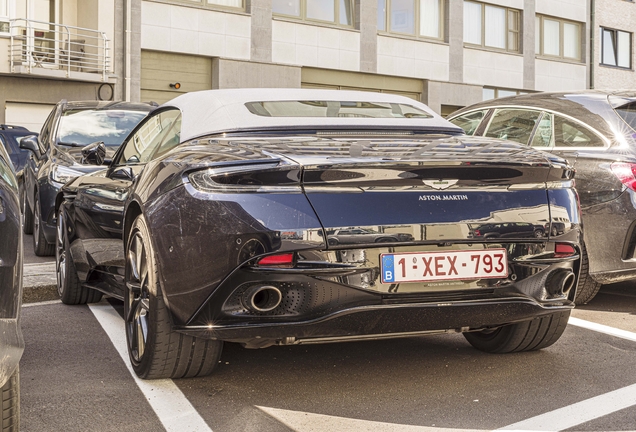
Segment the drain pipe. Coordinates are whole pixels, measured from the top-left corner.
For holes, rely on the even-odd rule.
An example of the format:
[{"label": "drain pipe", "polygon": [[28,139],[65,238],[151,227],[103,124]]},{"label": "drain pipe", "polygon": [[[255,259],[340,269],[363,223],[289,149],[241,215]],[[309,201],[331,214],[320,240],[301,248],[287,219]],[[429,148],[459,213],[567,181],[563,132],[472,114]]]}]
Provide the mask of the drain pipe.
[{"label": "drain pipe", "polygon": [[131,36],[132,28],[132,0],[125,0],[124,27],[124,43],[125,47],[124,56],[124,72],[125,92],[124,96],[125,101],[131,101],[131,44],[132,34]]},{"label": "drain pipe", "polygon": [[595,35],[596,31],[595,24],[595,0],[590,0],[590,9],[591,7],[590,16],[590,24],[591,28],[590,33],[590,58],[589,62],[590,72],[589,74],[590,78],[589,89],[595,89],[594,80],[594,74],[595,52]]}]

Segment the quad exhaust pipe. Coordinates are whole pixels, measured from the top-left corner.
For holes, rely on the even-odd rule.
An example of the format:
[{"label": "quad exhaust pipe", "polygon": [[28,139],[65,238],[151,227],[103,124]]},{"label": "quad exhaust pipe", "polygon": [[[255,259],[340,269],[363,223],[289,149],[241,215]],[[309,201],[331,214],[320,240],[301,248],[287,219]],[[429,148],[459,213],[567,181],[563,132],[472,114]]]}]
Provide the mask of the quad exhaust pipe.
[{"label": "quad exhaust pipe", "polygon": [[247,289],[242,296],[242,300],[243,306],[251,312],[262,313],[269,312],[277,308],[280,304],[282,300],[282,293],[276,286],[258,285],[257,286],[253,286]]},{"label": "quad exhaust pipe", "polygon": [[557,270],[551,274],[548,278],[546,282],[546,289],[548,293],[554,296],[558,296],[567,295],[570,290],[574,287],[575,280],[575,276],[573,272],[569,270]]}]

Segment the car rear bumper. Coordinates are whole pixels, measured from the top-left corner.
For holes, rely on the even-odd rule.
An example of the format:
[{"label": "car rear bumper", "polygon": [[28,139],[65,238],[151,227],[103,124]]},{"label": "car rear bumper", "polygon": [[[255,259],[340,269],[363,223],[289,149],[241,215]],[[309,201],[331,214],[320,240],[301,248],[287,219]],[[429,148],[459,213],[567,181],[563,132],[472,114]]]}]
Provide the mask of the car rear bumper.
[{"label": "car rear bumper", "polygon": [[488,328],[532,319],[554,313],[573,309],[573,304],[569,301],[541,304],[532,298],[518,296],[512,297],[449,301],[424,302],[408,304],[386,304],[346,308],[311,320],[284,323],[280,322],[252,324],[218,325],[211,323],[206,326],[182,326],[174,329],[180,332],[203,338],[240,342],[251,348],[265,347],[276,344],[287,344],[310,343],[409,336],[428,333],[459,332]]},{"label": "car rear bumper", "polygon": [[590,275],[598,282],[604,284],[618,282],[631,279],[636,279],[636,192],[626,191],[614,200],[582,209],[583,230],[589,262]]},{"label": "car rear bumper", "polygon": [[0,353],[2,353],[2,361],[0,361],[0,387],[4,385],[14,372],[18,364],[24,350],[24,340],[19,325],[18,319],[0,319]]}]

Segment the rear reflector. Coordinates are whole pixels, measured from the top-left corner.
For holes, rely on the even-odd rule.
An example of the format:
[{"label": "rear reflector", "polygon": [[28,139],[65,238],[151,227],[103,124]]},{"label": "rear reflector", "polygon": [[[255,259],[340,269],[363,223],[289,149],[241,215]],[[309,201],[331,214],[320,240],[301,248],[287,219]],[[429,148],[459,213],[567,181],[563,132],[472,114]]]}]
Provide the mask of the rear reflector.
[{"label": "rear reflector", "polygon": [[293,260],[294,254],[292,253],[288,253],[286,254],[282,254],[266,256],[258,261],[258,266],[283,266],[287,265],[290,266],[293,264]]},{"label": "rear reflector", "polygon": [[611,169],[614,174],[625,186],[634,191],[636,191],[636,164],[630,163],[615,162],[611,164]]},{"label": "rear reflector", "polygon": [[555,246],[555,257],[559,258],[572,256],[576,254],[576,250],[575,249],[572,245],[565,243],[556,243]]}]

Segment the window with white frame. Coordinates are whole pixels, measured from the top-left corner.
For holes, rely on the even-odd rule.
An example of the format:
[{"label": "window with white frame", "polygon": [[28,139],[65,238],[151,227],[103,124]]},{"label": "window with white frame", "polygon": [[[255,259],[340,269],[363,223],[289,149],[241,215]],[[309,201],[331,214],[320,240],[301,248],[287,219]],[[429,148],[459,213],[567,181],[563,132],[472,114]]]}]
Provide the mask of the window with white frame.
[{"label": "window with white frame", "polygon": [[439,39],[443,39],[444,0],[378,0],[378,30],[387,32],[427,38]]},{"label": "window with white frame", "polygon": [[520,10],[480,3],[466,0],[464,3],[464,42],[467,44],[515,52],[520,52]]},{"label": "window with white frame", "polygon": [[601,64],[610,66],[614,66],[624,68],[631,68],[632,34],[628,32],[605,28],[601,28]]},{"label": "window with white frame", "polygon": [[346,26],[353,26],[354,22],[353,17],[353,0],[272,0],[272,13],[275,15],[292,17],[304,20],[314,21]]},{"label": "window with white frame", "polygon": [[499,98],[518,95],[526,94],[526,92],[518,90],[498,88],[488,87],[484,87],[482,92],[484,101]]},{"label": "window with white frame", "polygon": [[178,0],[179,2],[184,3],[191,3],[200,4],[204,6],[218,6],[232,8],[237,8],[244,9],[244,0]]},{"label": "window with white frame", "polygon": [[580,23],[562,20],[557,18],[537,15],[536,19],[535,40],[536,51],[537,55],[562,58],[581,61],[581,32],[583,27]]},{"label": "window with white frame", "polygon": [[9,20],[10,20],[9,13],[9,2],[12,0],[0,0],[0,33],[9,33],[10,29],[10,25]]}]

